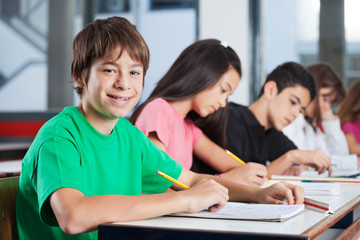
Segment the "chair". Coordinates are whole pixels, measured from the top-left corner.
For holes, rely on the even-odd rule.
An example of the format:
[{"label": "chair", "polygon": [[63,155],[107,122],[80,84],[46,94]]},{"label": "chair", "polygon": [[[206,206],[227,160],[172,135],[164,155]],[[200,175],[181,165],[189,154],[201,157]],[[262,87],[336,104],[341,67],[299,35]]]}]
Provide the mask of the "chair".
[{"label": "chair", "polygon": [[19,181],[19,177],[12,177],[8,178],[0,178],[0,240],[18,240],[18,235],[16,219],[16,199]]}]

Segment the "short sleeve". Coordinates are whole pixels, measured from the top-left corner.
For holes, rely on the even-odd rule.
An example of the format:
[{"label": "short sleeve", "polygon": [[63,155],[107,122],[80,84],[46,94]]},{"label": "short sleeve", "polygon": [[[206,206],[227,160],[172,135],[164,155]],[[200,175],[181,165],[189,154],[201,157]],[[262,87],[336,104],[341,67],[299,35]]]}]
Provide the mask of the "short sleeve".
[{"label": "short sleeve", "polygon": [[287,152],[291,150],[297,149],[297,146],[286,136],[280,131],[278,131],[275,129],[271,129],[269,133],[266,137],[266,144],[268,147],[268,158],[267,160],[271,161],[275,160]]},{"label": "short sleeve", "polygon": [[152,132],[156,132],[161,142],[167,147],[169,147],[169,143],[172,137],[174,126],[174,119],[173,121],[174,116],[173,111],[171,107],[165,100],[161,99],[155,99],[155,100],[147,104],[143,109],[139,115],[134,126],[138,127],[147,137]]},{"label": "short sleeve", "polygon": [[[193,139],[192,147],[194,147],[199,140],[203,133],[201,129],[196,126],[196,125],[191,122],[191,123],[189,123],[191,131],[192,131]],[[190,120],[188,121],[190,122]]]},{"label": "short sleeve", "polygon": [[356,128],[352,122],[347,122],[343,124],[342,127],[342,131],[345,133],[352,133],[352,134],[357,131],[354,129]]},{"label": "short sleeve", "polygon": [[159,149],[142,133],[140,133],[138,138],[140,142],[139,141],[139,145],[141,145],[142,169],[142,191],[147,194],[153,194],[166,192],[165,191],[174,184],[172,182],[162,177],[156,173],[159,170],[163,172],[176,179],[179,177],[182,171],[182,165],[175,161],[170,158],[168,154]]},{"label": "short sleeve", "polygon": [[56,139],[49,140],[43,143],[39,151],[39,155],[37,165],[37,175],[34,183],[38,196],[38,202],[40,209],[40,214],[42,221],[52,226],[56,226],[57,222],[49,202],[49,196],[58,189],[64,187],[68,187],[77,189],[83,192],[83,184],[81,178],[82,173],[80,163],[80,157],[74,145],[69,140],[62,138],[54,138]]}]

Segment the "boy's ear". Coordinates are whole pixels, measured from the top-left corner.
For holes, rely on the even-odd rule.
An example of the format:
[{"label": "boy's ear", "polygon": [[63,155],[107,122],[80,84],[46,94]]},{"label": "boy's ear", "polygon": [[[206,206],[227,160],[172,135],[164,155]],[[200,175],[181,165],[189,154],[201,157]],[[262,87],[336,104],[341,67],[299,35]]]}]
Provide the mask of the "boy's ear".
[{"label": "boy's ear", "polygon": [[264,95],[268,98],[272,98],[278,94],[278,90],[277,85],[275,81],[269,80],[271,81],[266,82],[264,86]]},{"label": "boy's ear", "polygon": [[84,86],[84,82],[82,78],[74,75],[73,74],[73,78],[75,82],[78,87],[83,88]]}]

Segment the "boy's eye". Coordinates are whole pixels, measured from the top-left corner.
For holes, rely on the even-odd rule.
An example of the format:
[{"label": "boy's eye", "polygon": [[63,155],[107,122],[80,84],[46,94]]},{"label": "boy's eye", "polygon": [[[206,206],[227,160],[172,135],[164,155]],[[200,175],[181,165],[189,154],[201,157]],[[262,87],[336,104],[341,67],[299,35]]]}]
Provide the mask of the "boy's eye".
[{"label": "boy's eye", "polygon": [[109,69],[105,69],[102,71],[110,73],[114,73],[115,71],[116,70]]},{"label": "boy's eye", "polygon": [[296,105],[297,104],[294,100],[290,99],[291,106],[292,105]]},{"label": "boy's eye", "polygon": [[130,74],[133,75],[140,75],[140,73],[135,71],[131,71]]}]

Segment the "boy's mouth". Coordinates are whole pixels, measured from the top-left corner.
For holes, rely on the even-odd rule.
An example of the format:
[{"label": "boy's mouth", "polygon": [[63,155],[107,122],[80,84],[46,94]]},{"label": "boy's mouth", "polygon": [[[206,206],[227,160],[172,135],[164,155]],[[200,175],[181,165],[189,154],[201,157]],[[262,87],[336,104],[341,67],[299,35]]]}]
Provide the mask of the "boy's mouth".
[{"label": "boy's mouth", "polygon": [[119,97],[111,95],[109,95],[107,96],[117,100],[122,101],[126,101],[130,99],[132,97]]}]

